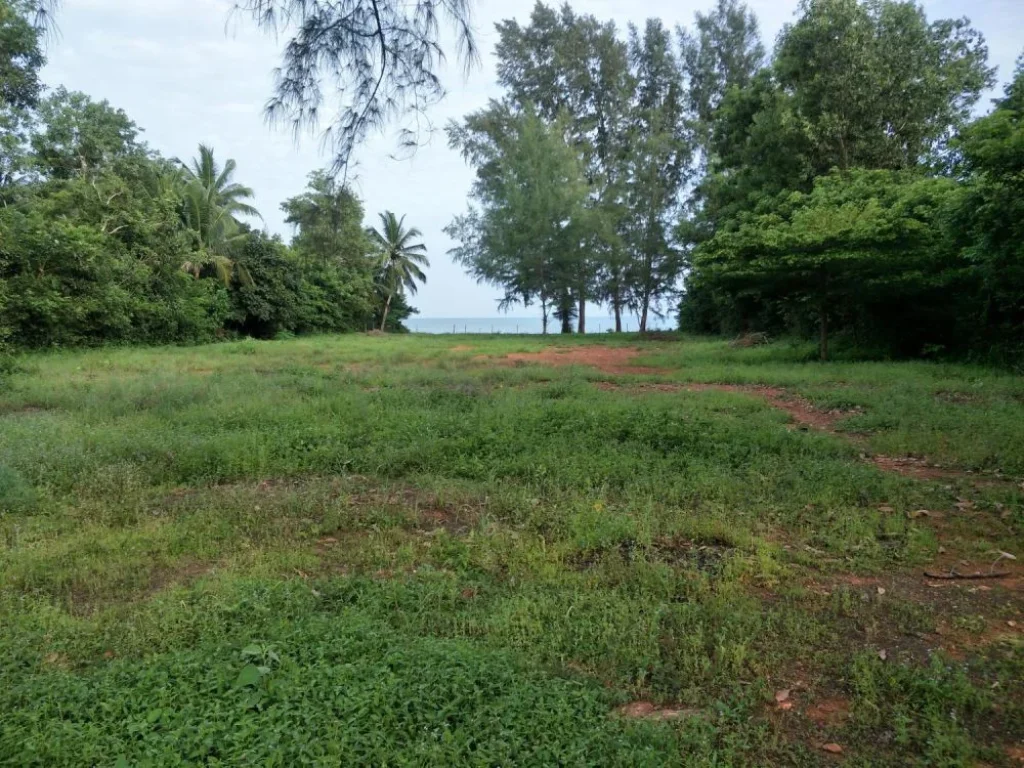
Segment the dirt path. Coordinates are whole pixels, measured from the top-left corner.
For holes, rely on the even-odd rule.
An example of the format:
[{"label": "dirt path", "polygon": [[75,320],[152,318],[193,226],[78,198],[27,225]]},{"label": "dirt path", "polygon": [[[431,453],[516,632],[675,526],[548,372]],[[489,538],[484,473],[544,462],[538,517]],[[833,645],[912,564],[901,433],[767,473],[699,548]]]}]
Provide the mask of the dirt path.
[{"label": "dirt path", "polygon": [[[783,389],[771,386],[712,383],[644,383],[624,386],[613,382],[600,382],[598,387],[605,390],[626,390],[638,392],[687,392],[720,391],[737,393],[760,398],[773,407],[786,412],[797,426],[833,434],[866,450],[866,440],[836,429],[838,423],[857,412],[846,410],[821,410],[805,399]],[[609,374],[663,375],[672,372],[667,369],[633,365],[633,361],[643,353],[639,348],[588,346],[584,347],[553,348],[531,353],[512,353],[495,361],[502,365],[534,363],[556,366],[588,366]],[[981,476],[975,473],[939,466],[922,458],[870,455],[865,452],[862,458],[880,469],[921,480],[965,480],[976,486],[1001,486],[1013,484],[1011,479]]]},{"label": "dirt path", "polygon": [[531,353],[513,353],[492,360],[500,365],[515,365],[523,363],[535,363],[562,367],[567,366],[586,366],[595,368],[603,372],[617,375],[622,374],[651,375],[670,373],[665,369],[632,365],[631,362],[642,354],[640,349],[629,347],[580,346],[582,347],[553,348]]}]

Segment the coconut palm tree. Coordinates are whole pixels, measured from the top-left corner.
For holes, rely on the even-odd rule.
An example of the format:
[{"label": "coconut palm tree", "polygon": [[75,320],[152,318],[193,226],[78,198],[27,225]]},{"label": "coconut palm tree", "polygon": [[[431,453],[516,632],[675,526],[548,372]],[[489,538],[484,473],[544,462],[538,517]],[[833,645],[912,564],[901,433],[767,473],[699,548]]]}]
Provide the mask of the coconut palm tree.
[{"label": "coconut palm tree", "polygon": [[[200,143],[199,154],[189,165],[181,163],[183,175],[182,198],[182,221],[195,237],[198,256],[186,263],[183,268],[196,275],[207,265],[211,265],[226,284],[235,272],[235,266],[225,253],[231,244],[245,236],[239,218],[262,218],[257,210],[246,202],[254,196],[253,189],[234,182],[233,177],[237,167],[236,162],[229,158],[222,169],[215,159],[213,149]],[[244,282],[248,275],[240,274]]]},{"label": "coconut palm tree", "polygon": [[380,214],[381,230],[371,229],[369,235],[379,251],[378,280],[387,295],[380,329],[384,330],[391,303],[396,293],[407,291],[411,294],[415,294],[418,288],[417,281],[426,283],[426,276],[420,267],[429,267],[430,263],[426,255],[426,245],[411,241],[422,236],[421,230],[414,228],[404,229],[404,216],[399,220],[391,210]]}]

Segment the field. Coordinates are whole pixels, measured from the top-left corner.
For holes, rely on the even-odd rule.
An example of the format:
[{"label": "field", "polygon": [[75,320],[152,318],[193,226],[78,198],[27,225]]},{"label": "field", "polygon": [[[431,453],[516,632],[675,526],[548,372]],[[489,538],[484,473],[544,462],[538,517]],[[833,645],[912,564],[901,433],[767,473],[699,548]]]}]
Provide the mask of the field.
[{"label": "field", "polygon": [[28,356],[0,388],[0,765],[252,765],[1013,766],[1024,760],[1024,570],[1024,476],[1024,379],[989,369],[929,363],[816,363],[812,347],[784,344],[747,349],[675,336],[567,339],[356,335],[198,347],[67,352]]}]

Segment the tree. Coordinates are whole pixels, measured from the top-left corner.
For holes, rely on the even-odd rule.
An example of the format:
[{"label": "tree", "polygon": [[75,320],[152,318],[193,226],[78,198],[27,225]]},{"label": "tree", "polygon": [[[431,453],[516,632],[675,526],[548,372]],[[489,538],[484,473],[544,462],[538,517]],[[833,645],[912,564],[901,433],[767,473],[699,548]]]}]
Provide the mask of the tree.
[{"label": "tree", "polygon": [[1005,93],[992,114],[981,118],[965,129],[958,143],[968,181],[962,202],[954,218],[954,231],[960,234],[965,255],[979,272],[981,287],[977,311],[977,327],[984,342],[1018,346],[1010,354],[1021,355],[1020,343],[1024,335],[1024,55],[1018,59],[1014,79],[1006,86]]},{"label": "tree", "polygon": [[25,17],[25,10],[17,0],[0,0],[0,109],[33,107],[37,104],[42,85],[38,74],[45,62],[40,42],[40,33]]},{"label": "tree", "polygon": [[629,306],[638,314],[640,331],[646,331],[649,316],[664,298],[674,294],[682,266],[681,256],[673,241],[672,231],[679,207],[679,191],[688,174],[692,157],[692,145],[684,124],[682,83],[669,32],[656,20],[649,20],[642,34],[633,26],[630,30],[630,57],[637,85],[636,100],[628,130],[630,149],[627,162],[627,189],[628,231],[626,241],[630,256],[627,277]]},{"label": "tree", "polygon": [[530,103],[542,119],[550,123],[563,119],[568,144],[578,151],[587,183],[593,188],[589,204],[595,222],[601,222],[578,264],[575,290],[579,332],[586,332],[585,313],[587,299],[607,300],[616,316],[616,328],[621,331],[621,314],[626,305],[626,255],[620,239],[626,218],[622,186],[625,172],[624,159],[628,151],[628,118],[635,89],[626,44],[618,38],[614,23],[600,23],[594,16],[577,16],[567,3],[557,11],[538,2],[533,9],[528,27],[509,19],[498,24],[498,80],[509,92],[508,102],[520,109]]},{"label": "tree", "polygon": [[286,201],[281,206],[286,215],[285,222],[295,227],[296,233],[291,245],[305,258],[326,263],[333,262],[358,271],[368,271],[371,246],[362,224],[363,210],[361,203],[348,186],[339,184],[335,178],[325,171],[317,171],[309,175],[307,191]]},{"label": "tree", "polygon": [[559,318],[563,332],[570,332],[575,309],[581,260],[587,258],[586,244],[593,229],[592,215],[587,206],[591,194],[578,153],[565,142],[567,118],[548,126],[528,103],[521,115],[508,104],[491,103],[490,108],[468,116],[462,124],[449,124],[449,141],[477,171],[471,195],[474,204],[466,215],[456,218],[445,231],[461,244],[450,252],[456,262],[464,266],[477,280],[497,285],[505,291],[499,309],[518,303],[539,302],[545,334],[550,313]]},{"label": "tree", "polygon": [[801,0],[801,17],[780,34],[774,67],[781,88],[794,94],[794,108],[805,126],[813,168],[817,174],[856,167],[894,169],[912,168],[939,158],[956,130],[965,124],[981,93],[993,84],[994,70],[986,65],[987,51],[981,34],[970,27],[966,19],[946,19],[929,23],[920,5],[892,0],[868,3],[855,0]]},{"label": "tree", "polygon": [[956,258],[946,242],[942,220],[956,185],[949,179],[929,178],[908,172],[854,170],[818,178],[811,193],[785,192],[761,202],[753,211],[740,216],[738,226],[720,232],[697,248],[695,262],[705,280],[711,280],[735,293],[750,291],[779,299],[795,310],[806,307],[818,317],[821,360],[829,359],[830,320],[840,312],[870,302],[911,301],[912,294],[943,274],[943,264]]},{"label": "tree", "polygon": [[[708,168],[697,187],[690,217],[676,230],[679,238],[691,248],[722,232],[734,230],[759,203],[790,190],[810,194],[817,179],[836,169],[914,170],[928,173],[948,168],[953,159],[949,141],[963,126],[980,94],[993,80],[983,39],[964,19],[929,21],[917,4],[892,0],[802,0],[798,19],[781,31],[770,67],[757,73],[747,86],[729,89],[719,105],[709,137]],[[768,298],[770,293],[723,291],[719,282],[704,279],[695,261],[686,280],[688,299],[708,308],[715,306],[719,326],[742,330],[766,321],[780,330],[785,303]],[[719,285],[714,302],[697,293]]]},{"label": "tree", "polygon": [[680,62],[686,81],[687,108],[698,133],[698,141],[706,154],[719,108],[729,90],[747,88],[764,63],[765,51],[761,41],[756,16],[739,0],[719,0],[711,12],[705,14],[698,12],[695,17],[696,30],[693,34],[682,28],[677,29],[680,47]]},{"label": "tree", "polygon": [[[231,245],[246,235],[239,218],[261,218],[259,212],[245,201],[255,196],[251,189],[233,181],[237,165],[233,159],[229,159],[222,168],[215,159],[213,149],[200,143],[198,157],[193,159],[191,165],[181,164],[183,172],[182,197],[182,221],[195,238],[196,257],[183,264],[184,269],[198,276],[204,267],[212,267],[226,285],[234,272],[234,265],[227,253]],[[244,273],[239,273],[243,280],[248,279]]]},{"label": "tree", "polygon": [[82,92],[69,92],[65,87],[60,87],[38,105],[38,121],[44,129],[32,136],[31,143],[38,167],[46,177],[56,179],[69,179],[76,176],[88,177],[110,166],[119,159],[145,153],[145,147],[138,142],[140,130],[124,111],[113,107],[106,101],[96,102]]},{"label": "tree", "polygon": [[36,106],[42,88],[39,72],[45,62],[40,42],[40,34],[25,17],[21,6],[9,0],[0,0],[0,199],[6,200],[7,194],[5,190],[13,184],[17,176],[25,170],[27,131],[32,125],[31,109]]},{"label": "tree", "polygon": [[380,131],[393,120],[402,123],[401,144],[408,147],[416,144],[425,111],[443,97],[444,91],[436,70],[445,57],[441,42],[441,18],[455,32],[459,57],[468,68],[478,57],[470,22],[471,0],[335,0],[238,0],[236,8],[251,16],[260,28],[293,31],[277,74],[275,93],[266,106],[269,119],[288,122],[297,133],[317,126],[328,80],[341,104],[335,120],[324,133],[324,142],[332,147],[335,155],[334,172],[347,169],[353,150],[370,132]]},{"label": "tree", "polygon": [[379,250],[380,263],[378,272],[380,284],[385,293],[386,297],[380,329],[384,331],[391,304],[396,294],[404,294],[405,290],[414,295],[418,288],[417,282],[426,283],[426,276],[420,267],[429,267],[429,261],[426,255],[426,246],[412,241],[422,235],[421,231],[415,227],[407,229],[404,226],[405,215],[399,219],[391,210],[380,214],[381,228],[369,231],[371,238]]}]

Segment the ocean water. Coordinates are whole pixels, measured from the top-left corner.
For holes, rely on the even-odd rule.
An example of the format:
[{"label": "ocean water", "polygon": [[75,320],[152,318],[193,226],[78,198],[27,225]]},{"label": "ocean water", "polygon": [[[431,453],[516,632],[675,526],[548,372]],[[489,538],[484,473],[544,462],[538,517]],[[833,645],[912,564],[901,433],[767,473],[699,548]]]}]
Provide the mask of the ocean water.
[{"label": "ocean water", "polygon": [[[411,332],[431,334],[542,334],[542,320],[538,317],[431,318],[418,317],[414,315],[403,322]],[[586,323],[588,333],[602,333],[614,329],[614,318],[609,316],[587,316]],[[672,318],[661,319],[649,318],[648,330],[671,330],[675,327]],[[633,316],[623,317],[623,330],[636,332],[639,328],[639,320]],[[549,333],[557,333],[560,327],[553,319],[549,324]]]}]

